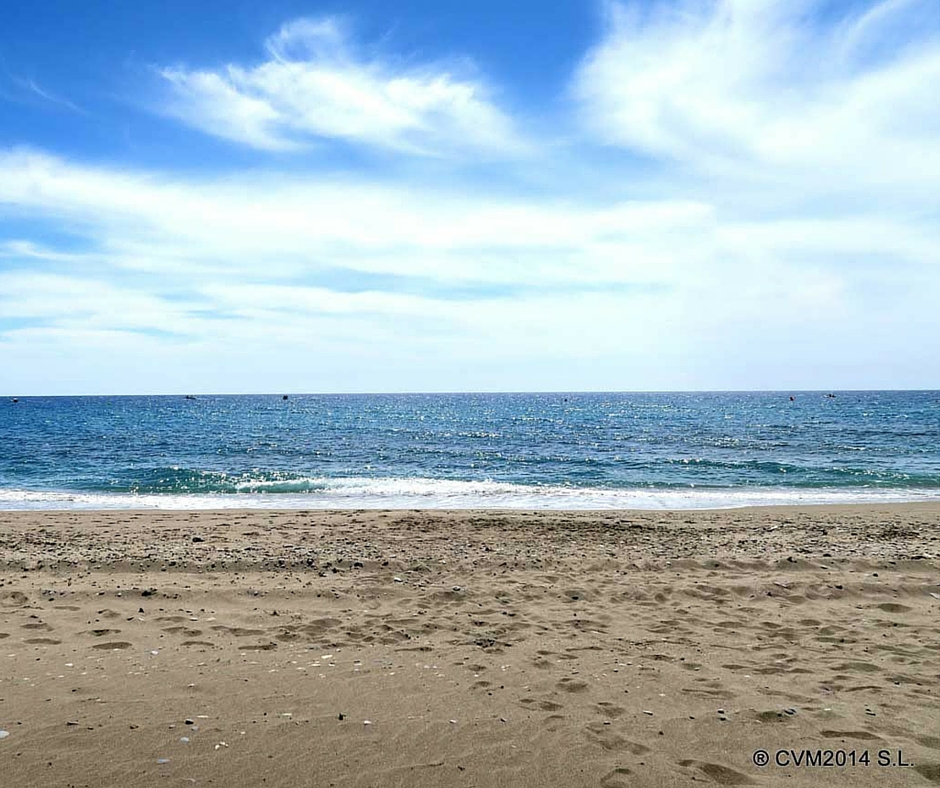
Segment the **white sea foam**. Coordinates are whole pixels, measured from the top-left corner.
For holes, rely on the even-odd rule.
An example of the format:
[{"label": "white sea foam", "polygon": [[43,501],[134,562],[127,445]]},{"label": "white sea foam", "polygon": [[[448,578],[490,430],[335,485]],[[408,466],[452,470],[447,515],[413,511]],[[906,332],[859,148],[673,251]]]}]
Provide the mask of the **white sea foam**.
[{"label": "white sea foam", "polygon": [[390,478],[314,478],[306,480],[311,489],[303,493],[152,494],[46,491],[0,489],[0,510],[147,509],[179,510],[244,508],[251,509],[511,509],[578,510],[606,509],[683,510],[733,508],[749,506],[874,503],[940,500],[940,489],[879,489],[709,488],[652,488],[612,489],[559,486],[533,486],[487,481],[438,480],[423,478],[398,479]]}]

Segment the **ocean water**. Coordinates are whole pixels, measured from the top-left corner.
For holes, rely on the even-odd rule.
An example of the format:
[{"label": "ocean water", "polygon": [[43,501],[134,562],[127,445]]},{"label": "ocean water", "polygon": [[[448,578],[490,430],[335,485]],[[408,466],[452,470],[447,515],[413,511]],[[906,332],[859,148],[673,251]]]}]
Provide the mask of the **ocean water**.
[{"label": "ocean water", "polygon": [[0,509],[281,507],[285,508],[705,508],[763,504],[897,501],[940,499],[940,391],[919,392],[837,392],[763,393],[705,393],[374,395],[214,396],[8,398],[0,401]]}]

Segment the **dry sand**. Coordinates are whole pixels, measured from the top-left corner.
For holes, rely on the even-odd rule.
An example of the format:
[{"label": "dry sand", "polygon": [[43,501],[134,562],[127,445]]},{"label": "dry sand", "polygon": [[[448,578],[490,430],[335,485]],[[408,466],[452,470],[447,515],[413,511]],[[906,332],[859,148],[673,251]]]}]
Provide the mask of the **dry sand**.
[{"label": "dry sand", "polygon": [[[909,786],[940,784],[940,503],[875,507],[820,507],[691,512],[118,512],[0,513],[0,730],[0,785],[7,786],[561,786],[786,785]],[[871,763],[841,768],[778,766],[805,749],[850,753]],[[772,764],[760,769],[751,762],[756,749],[768,750]]]}]

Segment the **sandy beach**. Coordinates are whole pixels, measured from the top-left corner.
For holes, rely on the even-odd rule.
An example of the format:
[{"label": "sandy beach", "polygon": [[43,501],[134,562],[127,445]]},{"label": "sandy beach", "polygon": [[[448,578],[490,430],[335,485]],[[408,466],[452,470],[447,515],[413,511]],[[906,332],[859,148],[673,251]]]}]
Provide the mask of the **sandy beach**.
[{"label": "sandy beach", "polygon": [[0,731],[0,783],[4,786],[568,786],[779,785],[907,786],[940,784],[940,503],[884,506],[745,509],[704,512],[283,511],[169,512],[0,512]]}]

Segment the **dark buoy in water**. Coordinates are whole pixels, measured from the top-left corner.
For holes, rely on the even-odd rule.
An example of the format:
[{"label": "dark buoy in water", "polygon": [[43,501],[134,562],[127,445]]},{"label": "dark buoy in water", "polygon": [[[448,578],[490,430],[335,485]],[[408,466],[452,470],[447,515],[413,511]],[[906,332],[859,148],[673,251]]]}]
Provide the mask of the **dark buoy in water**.
[{"label": "dark buoy in water", "polygon": [[282,400],[287,400],[289,399],[288,395],[283,395],[282,398]]},{"label": "dark buoy in water", "polygon": [[795,401],[795,397],[791,395],[789,398],[790,403]]},{"label": "dark buoy in water", "polygon": [[186,395],[184,398],[187,400],[194,400],[197,398],[193,395]]},{"label": "dark buoy in water", "polygon": [[18,398],[14,398],[16,397],[12,398],[12,403],[17,403],[19,402]]}]

